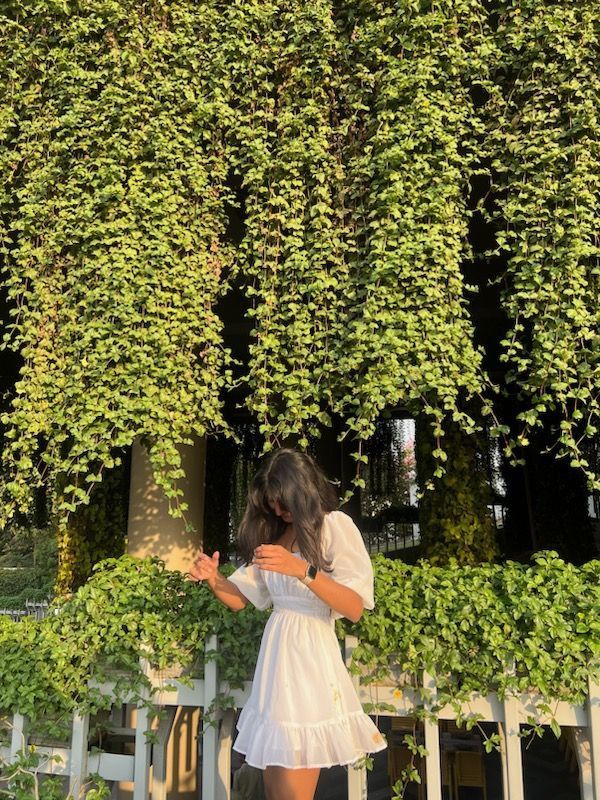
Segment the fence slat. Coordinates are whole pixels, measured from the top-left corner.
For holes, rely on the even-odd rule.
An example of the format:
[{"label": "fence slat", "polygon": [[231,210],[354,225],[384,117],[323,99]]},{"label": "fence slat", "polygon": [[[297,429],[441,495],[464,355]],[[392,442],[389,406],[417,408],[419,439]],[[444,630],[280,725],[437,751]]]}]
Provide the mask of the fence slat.
[{"label": "fence slat", "polygon": [[508,771],[507,755],[506,745],[507,747],[505,732],[505,725],[500,721],[497,726],[500,742],[500,752],[502,781],[502,800],[510,800],[509,794]]},{"label": "fence slat", "polygon": [[[426,794],[427,800],[442,800],[441,762],[440,753],[439,724],[437,719],[425,718],[424,723],[424,732],[425,746],[428,752],[425,765],[426,771]],[[436,684],[433,676],[424,671],[423,676],[423,687],[429,690],[430,695],[425,704],[429,708],[435,705],[437,694]]]},{"label": "fence slat", "polygon": [[[357,769],[350,765],[347,770],[348,778],[348,800],[367,800],[367,782],[366,769],[363,767]],[[346,666],[350,666],[353,651],[358,644],[358,637],[350,636],[346,636],[344,640],[344,658]],[[358,675],[352,675],[351,680],[358,694],[360,683]]]},{"label": "fence slat", "polygon": [[521,740],[519,736],[520,727],[519,722],[519,703],[517,698],[507,696],[504,701],[504,722],[500,724],[502,728],[502,736],[505,753],[504,783],[507,788],[504,795],[510,800],[524,800],[523,775],[521,748]]},{"label": "fence slat", "polygon": [[217,800],[230,800],[231,796],[231,751],[235,713],[234,709],[227,709],[223,714],[219,728],[219,739],[217,759],[218,768],[217,773],[218,777],[216,791],[216,796]]},{"label": "fence slat", "polygon": [[[202,730],[202,800],[217,800],[216,788],[218,741],[218,729],[213,725],[209,726],[204,724],[204,714],[203,712]],[[204,709],[208,708],[214,700],[218,691],[218,676],[217,663],[215,659],[206,659],[204,667]],[[206,641],[206,651],[217,649],[217,637],[213,635]]]},{"label": "fence slat", "polygon": [[27,741],[28,720],[25,716],[19,713],[15,713],[13,717],[10,753],[11,760],[16,757],[17,753],[22,749],[26,749]]},{"label": "fence slat", "polygon": [[152,800],[166,800],[167,792],[167,774],[166,769],[168,741],[172,730],[174,721],[177,711],[177,707],[169,707],[164,710],[165,716],[160,720],[156,734],[156,741],[152,747]]},{"label": "fence slat", "polygon": [[89,715],[80,715],[77,711],[73,715],[69,778],[69,792],[75,799],[79,798],[82,786],[88,774],[88,747]]},{"label": "fence slat", "polygon": [[600,800],[600,685],[588,679],[588,696],[587,703],[591,756],[591,768],[595,800]]},{"label": "fence slat", "polygon": [[148,730],[150,730],[149,719],[149,712],[146,707],[138,705],[136,711],[136,723],[134,765],[134,777],[133,800],[148,800],[149,794],[149,774],[152,744],[148,741],[144,734]]},{"label": "fence slat", "polygon": [[[579,779],[581,800],[595,800],[594,795],[593,779],[591,765],[591,747],[590,738],[587,729],[579,728],[573,728],[573,744],[575,749],[579,771]],[[564,730],[561,735],[566,736]]]}]

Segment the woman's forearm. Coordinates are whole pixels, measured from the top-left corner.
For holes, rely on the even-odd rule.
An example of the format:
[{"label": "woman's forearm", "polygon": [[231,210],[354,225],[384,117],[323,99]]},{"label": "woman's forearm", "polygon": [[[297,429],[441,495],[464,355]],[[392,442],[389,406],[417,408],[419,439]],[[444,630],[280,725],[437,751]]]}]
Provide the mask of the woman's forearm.
[{"label": "woman's forearm", "polygon": [[[316,577],[307,585],[313,593],[338,613],[354,622],[359,620],[364,609],[363,601],[360,595],[352,589],[339,583],[322,571],[318,571]],[[276,572],[293,577],[300,580],[305,576],[308,564],[306,560],[297,558],[288,549],[276,544],[263,544],[254,549],[253,563],[261,570]]]},{"label": "woman's forearm", "polygon": [[[359,594],[353,590],[337,582],[323,571],[319,570],[314,580],[309,583],[308,588],[312,590],[314,594],[336,611],[353,622],[357,622],[360,618],[364,609],[363,601]],[[303,577],[309,562],[299,559],[302,569],[302,577]]]},{"label": "woman's forearm", "polygon": [[206,581],[216,597],[233,611],[240,611],[245,607],[248,601],[235,584],[217,571],[214,577]]}]

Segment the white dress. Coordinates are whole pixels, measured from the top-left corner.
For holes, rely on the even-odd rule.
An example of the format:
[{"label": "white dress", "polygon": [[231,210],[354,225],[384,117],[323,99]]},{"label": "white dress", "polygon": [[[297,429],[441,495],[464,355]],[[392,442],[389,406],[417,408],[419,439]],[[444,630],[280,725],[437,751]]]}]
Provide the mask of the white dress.
[{"label": "white dress", "polygon": [[[369,716],[364,712],[342,657],[334,626],[334,620],[343,616],[332,609],[296,578],[272,571],[262,570],[253,564],[238,568],[229,578],[256,607],[265,609],[272,605],[273,609],[264,629],[253,680],[251,695],[241,711],[237,725],[238,735],[232,748],[245,755],[248,764],[263,770],[268,764],[294,768],[323,767],[351,764],[363,755],[384,749],[387,743]],[[325,574],[360,594],[366,609],[374,608],[373,569],[360,532],[350,517],[342,511],[332,511],[325,515],[322,532],[324,556],[332,562],[333,572]]]}]

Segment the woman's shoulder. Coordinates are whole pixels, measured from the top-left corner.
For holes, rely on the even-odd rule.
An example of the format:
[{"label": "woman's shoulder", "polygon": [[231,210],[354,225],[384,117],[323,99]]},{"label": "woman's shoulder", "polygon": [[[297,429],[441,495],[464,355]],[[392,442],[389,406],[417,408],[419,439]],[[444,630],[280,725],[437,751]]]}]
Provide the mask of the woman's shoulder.
[{"label": "woman's shoulder", "polygon": [[337,509],[326,513],[324,516],[323,533],[323,543],[328,546],[334,543],[338,543],[349,535],[351,536],[357,528],[352,518],[344,511]]},{"label": "woman's shoulder", "polygon": [[324,513],[326,518],[332,518],[334,519],[337,518],[341,516],[345,517],[349,517],[350,516],[340,509],[335,509]]},{"label": "woman's shoulder", "polygon": [[324,516],[327,522],[324,526],[323,547],[324,556],[330,562],[333,569],[332,577],[359,592],[365,600],[366,607],[373,608],[373,567],[361,532],[350,515],[338,509]]},{"label": "woman's shoulder", "polygon": [[323,519],[323,527],[324,533],[343,522],[343,516],[348,516],[338,509],[334,509],[325,513]]},{"label": "woman's shoulder", "polygon": [[355,524],[351,516],[345,512],[339,509],[335,509],[326,513],[323,518],[329,522],[343,524]]}]

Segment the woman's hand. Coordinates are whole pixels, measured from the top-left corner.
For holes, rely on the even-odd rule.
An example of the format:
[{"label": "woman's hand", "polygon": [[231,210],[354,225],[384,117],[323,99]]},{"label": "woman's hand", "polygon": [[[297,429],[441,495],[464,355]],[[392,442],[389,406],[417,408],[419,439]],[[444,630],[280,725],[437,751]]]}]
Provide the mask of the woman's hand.
[{"label": "woman's hand", "polygon": [[219,561],[219,552],[215,551],[211,557],[204,553],[199,555],[191,570],[185,574],[195,581],[205,581],[216,597],[233,611],[241,611],[249,602],[235,584],[230,581],[218,571]]},{"label": "woman's hand", "polygon": [[271,544],[263,544],[255,548],[253,562],[261,569],[276,572],[298,578],[304,577],[307,566],[307,562],[295,556],[288,550],[281,545]]},{"label": "woman's hand", "polygon": [[211,557],[204,553],[201,553],[188,574],[193,580],[198,581],[205,580],[209,586],[213,587],[218,576],[219,557],[220,557],[219,551],[215,551]]}]

